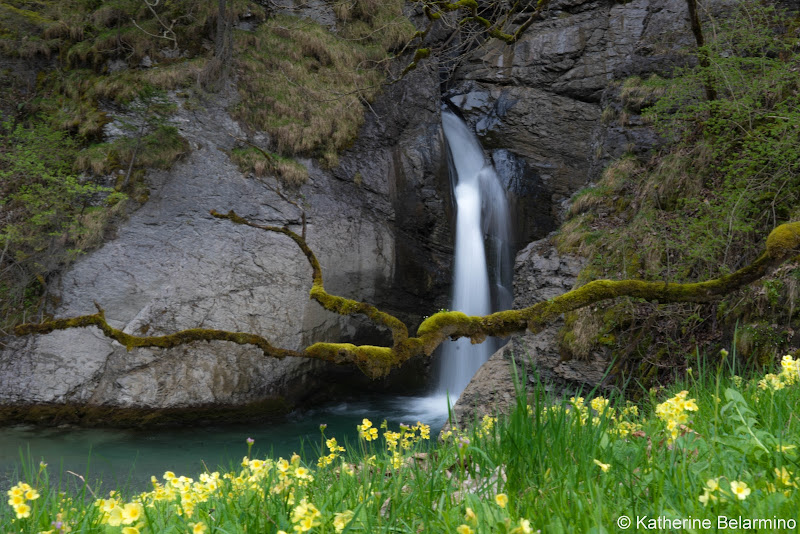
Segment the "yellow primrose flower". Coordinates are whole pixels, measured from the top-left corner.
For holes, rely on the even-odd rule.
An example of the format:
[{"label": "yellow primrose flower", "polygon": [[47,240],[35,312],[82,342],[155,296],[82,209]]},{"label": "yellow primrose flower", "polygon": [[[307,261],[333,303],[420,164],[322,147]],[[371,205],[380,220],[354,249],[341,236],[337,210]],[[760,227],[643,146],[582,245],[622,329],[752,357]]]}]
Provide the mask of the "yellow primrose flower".
[{"label": "yellow primrose flower", "polygon": [[718,490],[719,488],[718,478],[711,478],[713,479],[708,479],[706,482],[706,487],[709,489],[707,490],[712,492]]},{"label": "yellow primrose flower", "polygon": [[421,438],[426,440],[430,439],[430,426],[426,424],[420,423],[422,422],[417,422],[417,426],[419,430]]},{"label": "yellow primrose flower", "polygon": [[136,527],[127,526],[122,529],[122,534],[140,534],[140,530]]},{"label": "yellow primrose flower", "polygon": [[505,508],[508,502],[508,496],[504,493],[500,493],[495,496],[495,500],[497,504],[498,505],[502,508]]},{"label": "yellow primrose flower", "polygon": [[751,492],[746,483],[737,481],[731,481],[730,484],[731,490],[736,497],[740,500],[745,500]]},{"label": "yellow primrose flower", "polygon": [[459,534],[474,534],[474,531],[468,525],[464,524],[462,524],[456,528],[456,532]]},{"label": "yellow primrose flower", "polygon": [[607,472],[610,468],[610,464],[607,464],[603,463],[596,459],[594,459],[593,462],[600,467],[603,472]]},{"label": "yellow primrose flower", "polygon": [[311,530],[315,526],[317,526],[321,523],[315,522],[313,516],[306,516],[296,525],[294,527],[295,532],[306,532]]},{"label": "yellow primrose flower", "polygon": [[336,439],[337,438],[331,438],[326,441],[326,445],[332,453],[335,452],[344,452],[345,448],[339,445]]},{"label": "yellow primrose flower", "polygon": [[8,499],[8,504],[13,507],[16,507],[24,503],[25,503],[25,499],[23,495],[13,495]]},{"label": "yellow primrose flower", "polygon": [[35,500],[39,498],[40,496],[36,489],[30,489],[25,492],[25,498],[28,500]]},{"label": "yellow primrose flower", "polygon": [[705,506],[707,505],[710,500],[713,501],[718,499],[713,495],[712,495],[708,489],[705,489],[703,495],[698,496],[698,500]]},{"label": "yellow primrose flower", "polygon": [[530,525],[530,521],[526,519],[521,519],[518,527],[515,528],[510,531],[510,534],[532,534],[533,531]]},{"label": "yellow primrose flower", "polygon": [[601,396],[593,398],[590,403],[591,408],[601,414],[605,411],[609,404],[609,400]]},{"label": "yellow primrose flower", "polygon": [[472,508],[468,507],[466,509],[465,517],[465,521],[467,521],[473,523],[477,523],[477,517],[475,513]]},{"label": "yellow primrose flower", "polygon": [[143,512],[143,507],[141,503],[129,503],[125,504],[121,512],[122,523],[128,525],[129,525],[137,521],[141,516]]},{"label": "yellow primrose flower", "polygon": [[197,523],[191,524],[188,526],[192,526],[192,534],[203,534],[205,533],[207,529],[207,525],[203,522],[199,522]]},{"label": "yellow primrose flower", "polygon": [[775,468],[774,471],[778,480],[785,486],[792,486],[797,487],[796,483],[792,481],[792,474],[785,467],[781,467],[781,469]]},{"label": "yellow primrose flower", "polygon": [[15,512],[18,519],[30,517],[31,507],[25,503],[23,503],[15,507]]},{"label": "yellow primrose flower", "polygon": [[111,526],[120,526],[123,520],[122,513],[123,509],[119,506],[115,506],[108,515],[107,523]]},{"label": "yellow primrose flower", "polygon": [[345,512],[335,513],[333,523],[336,533],[342,532],[352,519],[354,515],[354,512],[350,510],[346,510]]}]

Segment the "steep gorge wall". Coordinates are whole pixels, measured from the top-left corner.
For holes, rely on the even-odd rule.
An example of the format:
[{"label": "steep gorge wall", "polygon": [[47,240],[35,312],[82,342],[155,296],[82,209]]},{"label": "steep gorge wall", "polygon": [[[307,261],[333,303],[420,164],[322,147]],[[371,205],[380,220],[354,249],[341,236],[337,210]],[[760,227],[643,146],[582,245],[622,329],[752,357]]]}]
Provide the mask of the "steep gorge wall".
[{"label": "steep gorge wall", "polygon": [[[328,291],[376,303],[413,323],[421,316],[446,307],[452,242],[452,209],[439,123],[442,91],[474,126],[508,187],[517,216],[518,248],[557,227],[562,203],[591,179],[603,156],[624,149],[633,134],[601,125],[602,98],[610,82],[628,75],[669,68],[680,59],[672,47],[691,42],[683,2],[676,0],[637,0],[624,4],[605,1],[554,0],[544,19],[533,25],[513,48],[489,41],[442,85],[436,57],[426,61],[372,103],[358,140],[330,172],[307,160],[311,179],[300,190],[308,217],[308,241],[322,262]],[[231,210],[262,224],[299,224],[300,210],[279,198],[267,185],[241,174],[226,155],[242,132],[225,110],[231,96],[207,102],[198,110],[184,105],[174,119],[193,150],[170,171],[150,174],[151,199],[121,226],[114,239],[76,263],[62,278],[56,316],[92,313],[94,300],[103,306],[111,323],[132,333],[165,333],[196,326],[258,332],[282,346],[296,348],[317,340],[381,339],[383,332],[365,329],[362,323],[330,314],[308,300],[309,268],[299,250],[287,239],[210,218],[208,209]],[[0,355],[0,403],[17,419],[31,405],[173,410],[241,406],[256,402],[282,410],[333,381],[354,379],[355,372],[307,361],[265,359],[257,350],[215,342],[167,350],[126,350],[89,328],[12,341]]]}]

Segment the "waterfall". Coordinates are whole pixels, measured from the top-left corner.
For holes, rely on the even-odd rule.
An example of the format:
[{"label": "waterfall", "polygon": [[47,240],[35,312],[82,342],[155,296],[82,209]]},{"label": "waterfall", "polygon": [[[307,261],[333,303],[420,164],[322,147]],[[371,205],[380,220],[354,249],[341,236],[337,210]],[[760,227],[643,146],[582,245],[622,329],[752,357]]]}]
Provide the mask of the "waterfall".
[{"label": "waterfall", "polygon": [[[506,194],[492,165],[487,162],[479,141],[463,121],[452,113],[442,112],[443,128],[450,155],[450,172],[456,206],[456,229],[451,310],[464,312],[468,315],[484,315],[511,307],[512,261],[510,217]],[[457,398],[480,367],[500,345],[499,340],[490,338],[480,345],[473,345],[467,337],[454,341],[447,341],[442,347],[439,359],[437,394],[449,394],[452,403]]]}]

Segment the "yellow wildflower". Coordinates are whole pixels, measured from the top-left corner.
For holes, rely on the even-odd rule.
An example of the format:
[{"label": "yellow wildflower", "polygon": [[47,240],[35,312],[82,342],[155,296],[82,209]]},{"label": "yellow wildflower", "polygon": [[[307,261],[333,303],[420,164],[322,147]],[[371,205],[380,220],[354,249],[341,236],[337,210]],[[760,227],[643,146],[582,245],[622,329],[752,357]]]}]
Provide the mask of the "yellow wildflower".
[{"label": "yellow wildflower", "polygon": [[732,493],[740,500],[745,500],[746,498],[751,492],[746,483],[737,481],[731,481],[730,485]]},{"label": "yellow wildflower", "polygon": [[28,504],[22,503],[14,508],[16,515],[17,519],[26,518],[30,516],[31,508]]},{"label": "yellow wildflower", "polygon": [[420,433],[421,438],[426,440],[430,439],[430,426],[426,424],[420,423],[422,422],[417,422],[416,428],[417,427]]},{"label": "yellow wildflower", "polygon": [[685,390],[680,392],[673,397],[662,403],[657,405],[655,412],[658,418],[665,422],[670,435],[670,442],[674,442],[678,437],[681,425],[686,425],[688,421],[687,411],[697,411],[698,409],[695,399],[686,399],[689,392]]},{"label": "yellow wildflower", "polygon": [[354,512],[350,510],[346,510],[343,512],[335,513],[333,523],[336,533],[342,532],[352,519],[354,515]]},{"label": "yellow wildflower", "polygon": [[123,509],[119,506],[115,506],[108,515],[107,523],[111,526],[120,526],[123,520],[122,513]]},{"label": "yellow wildflower", "polygon": [[532,534],[533,531],[530,525],[530,521],[526,519],[521,519],[518,527],[516,527],[510,531],[510,534]]},{"label": "yellow wildflower", "polygon": [[207,529],[207,525],[203,522],[196,522],[198,523],[191,524],[189,525],[192,526],[192,534],[203,534],[205,533]]},{"label": "yellow wildflower", "polygon": [[610,468],[610,464],[606,464],[594,458],[593,462],[600,467],[603,472],[607,472]]},{"label": "yellow wildflower", "polygon": [[472,522],[470,523],[476,524],[477,522],[477,517],[475,513],[472,508],[468,507],[466,509],[465,517],[465,521]]},{"label": "yellow wildflower", "polygon": [[121,514],[122,524],[129,525],[139,520],[143,512],[143,507],[141,503],[129,503],[124,505],[122,509]]},{"label": "yellow wildflower", "polygon": [[797,485],[792,479],[792,474],[785,467],[781,467],[781,469],[775,468],[774,470],[776,477],[784,486],[797,487]]},{"label": "yellow wildflower", "polygon": [[468,525],[464,524],[462,524],[456,528],[456,532],[459,534],[474,534],[474,531]]},{"label": "yellow wildflower", "polygon": [[711,501],[718,499],[713,495],[712,495],[708,489],[704,489],[704,493],[698,497],[698,500],[705,506],[708,504],[709,500],[713,500]]},{"label": "yellow wildflower", "polygon": [[609,400],[601,396],[593,398],[590,402],[591,408],[597,412],[601,414],[606,410],[609,404]]},{"label": "yellow wildflower", "polygon": [[310,530],[315,526],[317,526],[321,523],[315,522],[313,517],[307,516],[302,518],[299,523],[294,526],[294,530],[297,532],[306,532]]},{"label": "yellow wildflower", "polygon": [[138,527],[134,527],[129,526],[122,528],[122,534],[140,534],[140,531]]},{"label": "yellow wildflower", "polygon": [[495,496],[495,501],[501,508],[505,508],[508,502],[508,496],[504,493],[500,493]]},{"label": "yellow wildflower", "polygon": [[762,379],[758,383],[759,389],[766,390],[770,390],[777,391],[783,389],[785,386],[779,375],[769,373]]}]

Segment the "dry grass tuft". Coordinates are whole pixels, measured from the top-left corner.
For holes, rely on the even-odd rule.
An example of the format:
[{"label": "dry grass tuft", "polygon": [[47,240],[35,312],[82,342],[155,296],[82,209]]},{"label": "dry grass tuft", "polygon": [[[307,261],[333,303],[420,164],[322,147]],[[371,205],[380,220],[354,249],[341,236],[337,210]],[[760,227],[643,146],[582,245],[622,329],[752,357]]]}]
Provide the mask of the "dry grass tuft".
[{"label": "dry grass tuft", "polygon": [[234,149],[231,153],[231,159],[240,169],[244,173],[252,172],[257,177],[264,177],[273,175],[288,187],[298,187],[308,180],[308,171],[306,167],[293,159],[285,158],[275,154],[271,154],[267,157],[257,149],[249,147]]},{"label": "dry grass tuft", "polygon": [[620,98],[626,110],[635,113],[640,113],[642,109],[651,106],[666,93],[667,87],[667,81],[655,74],[653,74],[646,81],[636,76],[627,79],[623,82],[620,94]]},{"label": "dry grass tuft", "polygon": [[661,159],[656,167],[649,173],[640,190],[640,197],[647,197],[653,204],[661,209],[668,210],[675,209],[682,198],[695,196],[701,191],[706,173],[705,166],[711,162],[712,158],[709,148],[704,144],[699,144],[693,147],[677,150]]},{"label": "dry grass tuft", "polygon": [[237,62],[239,70],[239,88],[242,100],[234,112],[238,119],[257,129],[270,133],[276,152],[287,155],[302,154],[323,157],[330,163],[335,162],[335,154],[349,145],[354,139],[363,120],[363,107],[360,99],[372,99],[378,90],[382,77],[379,73],[366,67],[368,55],[364,49],[331,34],[315,23],[286,16],[279,16],[269,21],[254,33],[238,36],[240,53]]}]

